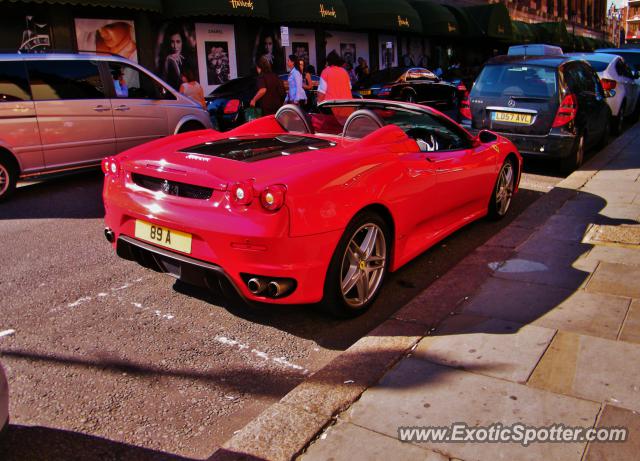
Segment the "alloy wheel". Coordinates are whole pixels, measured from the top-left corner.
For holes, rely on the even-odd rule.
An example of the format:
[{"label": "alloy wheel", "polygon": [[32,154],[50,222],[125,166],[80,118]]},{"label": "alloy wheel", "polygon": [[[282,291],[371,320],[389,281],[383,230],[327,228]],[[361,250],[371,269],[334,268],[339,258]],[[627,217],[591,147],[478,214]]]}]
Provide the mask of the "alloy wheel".
[{"label": "alloy wheel", "polygon": [[344,300],[351,308],[356,309],[363,307],[370,300],[374,297],[381,285],[386,267],[387,248],[384,233],[378,225],[369,222],[360,227],[352,236],[343,255],[340,274],[341,292]]},{"label": "alloy wheel", "polygon": [[510,162],[506,162],[502,168],[499,175],[495,198],[496,202],[496,210],[498,215],[504,216],[508,210],[512,199],[514,188],[514,168]]},{"label": "alloy wheel", "polygon": [[0,196],[4,195],[7,191],[9,187],[10,181],[9,172],[6,167],[2,164],[0,162]]}]

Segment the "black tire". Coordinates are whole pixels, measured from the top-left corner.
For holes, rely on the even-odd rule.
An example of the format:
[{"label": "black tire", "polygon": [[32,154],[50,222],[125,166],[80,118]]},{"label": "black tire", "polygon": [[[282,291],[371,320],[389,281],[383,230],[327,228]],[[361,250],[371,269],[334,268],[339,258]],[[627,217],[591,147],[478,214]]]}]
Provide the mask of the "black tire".
[{"label": "black tire", "polygon": [[402,99],[406,102],[411,103],[415,103],[415,93],[412,91],[407,91],[403,94],[403,98]]},{"label": "black tire", "polygon": [[14,192],[16,187],[18,175],[18,170],[13,162],[4,157],[0,156],[0,202],[1,202],[9,198]]},{"label": "black tire", "polygon": [[508,212],[511,203],[517,177],[517,169],[512,159],[506,159],[501,168],[496,179],[492,195],[489,203],[488,212],[488,217],[493,220],[498,220],[503,218]]},{"label": "black tire", "polygon": [[608,145],[610,140],[611,124],[610,119],[607,119],[607,121],[601,137],[597,145],[597,149],[600,150],[604,148]]},{"label": "black tire", "polygon": [[[369,309],[379,294],[386,276],[390,259],[391,237],[387,223],[377,214],[369,211],[365,211],[355,216],[348,225],[336,248],[330,262],[324,286],[324,295],[320,305],[323,310],[338,318],[353,318],[363,314]],[[365,297],[365,302],[360,305],[355,305],[350,294],[360,294],[360,285],[355,281],[347,294],[343,296],[343,282],[352,270],[356,270],[353,275],[360,274],[358,281],[370,276],[365,271],[372,268],[367,265],[370,263],[361,258],[356,266],[346,253],[353,239],[360,250],[361,248],[357,241],[362,236],[367,237],[369,230],[367,226],[377,227],[382,236],[382,241],[375,240],[375,252],[380,253],[384,247],[384,261],[376,261],[381,264],[380,268],[375,268],[371,272],[381,269],[379,273],[374,274],[374,287]],[[371,281],[367,280],[366,286],[371,286]],[[361,254],[359,258],[365,257]],[[349,264],[346,268],[345,263]],[[350,279],[354,279],[354,275]]]},{"label": "black tire", "polygon": [[583,132],[576,137],[572,150],[569,156],[562,158],[560,164],[560,168],[562,173],[567,175],[571,173],[581,166],[584,160],[585,148],[585,137]]},{"label": "black tire", "polygon": [[626,101],[623,101],[618,115],[614,119],[614,123],[612,127],[614,135],[619,136],[624,130],[624,126],[625,118],[624,114],[626,109]]},{"label": "black tire", "polygon": [[188,132],[200,130],[204,129],[204,126],[198,122],[190,121],[184,124],[184,125],[179,128],[178,134],[180,134]]}]

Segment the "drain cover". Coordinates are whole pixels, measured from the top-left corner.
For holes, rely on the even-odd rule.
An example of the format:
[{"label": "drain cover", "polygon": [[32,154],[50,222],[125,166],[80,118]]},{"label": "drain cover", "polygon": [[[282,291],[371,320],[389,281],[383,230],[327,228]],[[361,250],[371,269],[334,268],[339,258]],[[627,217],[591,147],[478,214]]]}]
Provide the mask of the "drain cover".
[{"label": "drain cover", "polygon": [[640,247],[640,225],[600,225],[592,224],[587,230],[583,239],[583,243],[591,244],[610,245],[630,247]]}]

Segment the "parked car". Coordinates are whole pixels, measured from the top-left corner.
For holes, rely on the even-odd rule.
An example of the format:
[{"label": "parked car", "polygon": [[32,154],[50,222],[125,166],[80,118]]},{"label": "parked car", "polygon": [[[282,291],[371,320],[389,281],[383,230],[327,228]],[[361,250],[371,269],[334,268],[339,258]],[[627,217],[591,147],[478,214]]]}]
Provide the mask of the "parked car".
[{"label": "parked car", "polygon": [[257,92],[257,75],[241,77],[230,80],[219,86],[206,96],[207,108],[214,128],[221,131],[225,131],[240,125],[245,122],[244,109],[250,106],[250,102]]},{"label": "parked car", "polygon": [[640,76],[638,71],[631,70],[622,57],[614,54],[598,53],[573,53],[569,55],[587,61],[598,74],[604,90],[610,92],[611,96],[607,101],[612,113],[612,127],[615,134],[620,134],[623,128],[625,117],[637,118],[640,107],[637,102],[640,92],[640,81],[636,79]]},{"label": "parked car", "polygon": [[388,100],[394,100],[419,103],[436,109],[448,115],[456,121],[458,117],[459,94],[457,86],[441,79],[428,69],[419,67],[407,68],[395,67],[374,72],[353,87],[363,98],[378,98]]},{"label": "parked car", "polygon": [[622,57],[629,66],[635,71],[640,71],[640,48],[603,48],[594,50],[597,53],[601,53],[614,54]]},{"label": "parked car", "polygon": [[498,56],[487,62],[471,90],[469,98],[462,103],[461,110],[463,125],[476,130],[489,129],[509,138],[523,155],[560,159],[562,171],[569,172],[582,165],[585,150],[593,146],[607,144],[610,124],[611,111],[606,101],[606,94],[595,71],[584,61],[565,56]]},{"label": "parked car", "polygon": [[511,141],[483,130],[476,138],[441,113],[425,106],[395,101],[349,100],[321,102],[318,113],[308,116],[295,105],[284,105],[275,116],[265,116],[225,133],[212,131],[180,135],[142,145],[104,161],[105,235],[119,256],[157,271],[170,273],[187,283],[213,288],[230,286],[248,301],[277,304],[320,303],[333,314],[349,317],[363,313],[375,300],[385,277],[457,229],[486,215],[499,219],[507,213],[521,173],[521,157]]},{"label": "parked car", "polygon": [[1,363],[0,366],[0,434],[5,430],[8,425],[9,419],[9,398],[8,381],[4,370]]},{"label": "parked car", "polygon": [[210,121],[207,114],[198,103],[182,95],[139,65],[120,57],[100,55],[46,54],[0,54],[0,118],[4,124],[0,136],[0,200],[7,198],[13,191],[19,179],[40,177],[99,166],[103,158],[148,141],[171,134],[210,127]]}]

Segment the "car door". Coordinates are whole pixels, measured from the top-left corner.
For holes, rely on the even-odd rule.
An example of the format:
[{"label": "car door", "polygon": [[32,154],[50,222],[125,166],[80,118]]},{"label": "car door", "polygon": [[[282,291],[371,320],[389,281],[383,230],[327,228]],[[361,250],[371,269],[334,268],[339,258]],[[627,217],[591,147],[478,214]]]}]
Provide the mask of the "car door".
[{"label": "car door", "polygon": [[2,126],[0,133],[0,145],[10,149],[18,158],[23,173],[44,168],[44,162],[39,131],[34,103],[31,96],[26,69],[24,62],[20,60],[0,61],[0,122]]},{"label": "car door", "polygon": [[[116,141],[116,152],[120,152],[143,143],[172,134],[168,126],[167,105],[172,103],[163,96],[163,89],[159,83],[145,72],[129,64],[115,61],[108,61],[108,69],[113,81],[110,86],[111,94],[111,105],[113,109]],[[175,101],[175,97],[169,93],[170,97]]]},{"label": "car door", "polygon": [[624,58],[619,58],[616,64],[616,70],[620,77],[623,83],[627,102],[626,107],[626,115],[629,115],[633,113],[636,107],[638,95],[638,85],[636,81],[633,77],[633,73],[624,61]]},{"label": "car door", "polygon": [[113,117],[109,100],[106,94],[105,85],[101,77],[99,62],[88,59],[38,59],[25,61],[28,70],[31,91],[35,105],[44,158],[47,169],[65,168],[95,164],[106,156],[113,155],[115,147]]}]

